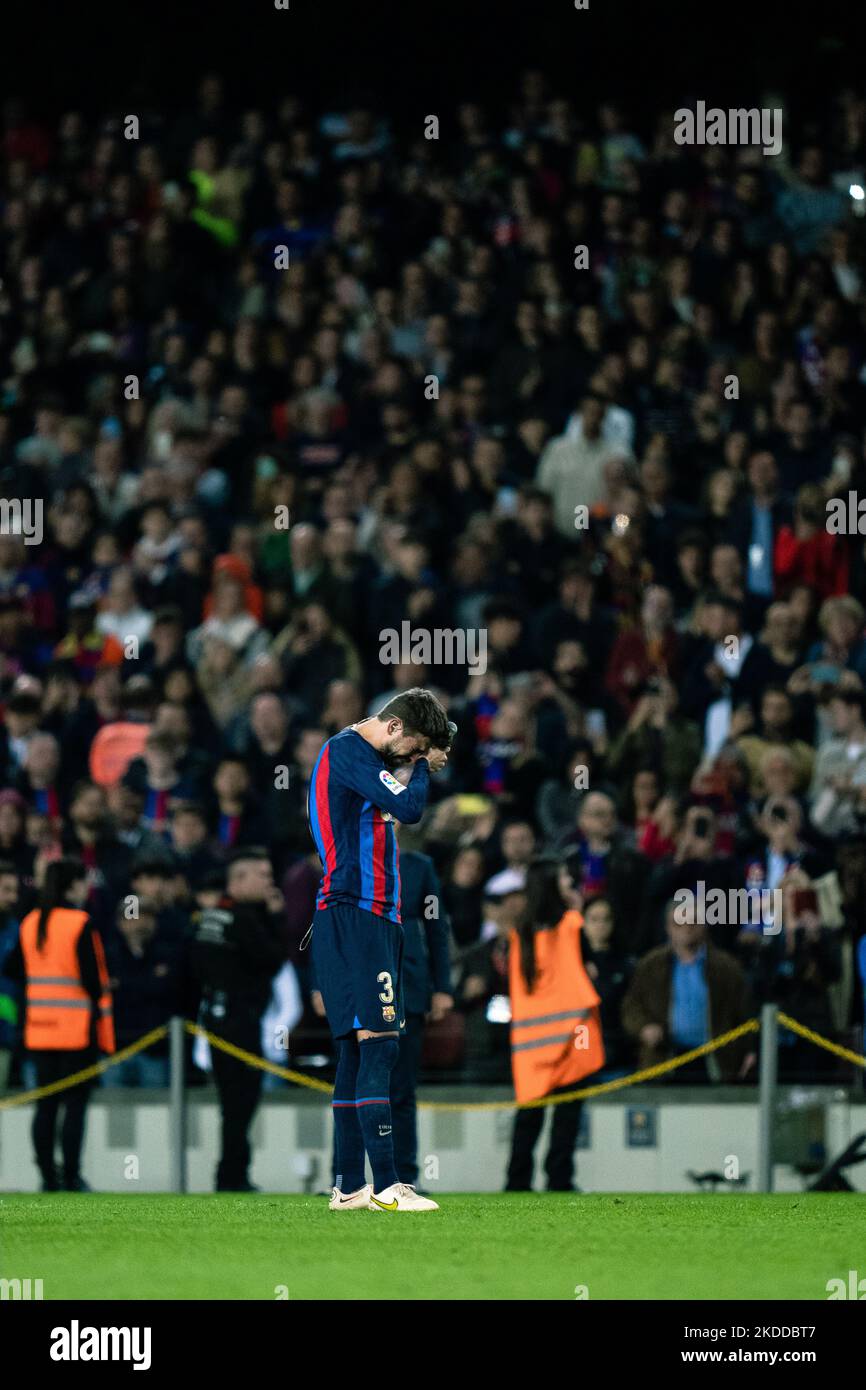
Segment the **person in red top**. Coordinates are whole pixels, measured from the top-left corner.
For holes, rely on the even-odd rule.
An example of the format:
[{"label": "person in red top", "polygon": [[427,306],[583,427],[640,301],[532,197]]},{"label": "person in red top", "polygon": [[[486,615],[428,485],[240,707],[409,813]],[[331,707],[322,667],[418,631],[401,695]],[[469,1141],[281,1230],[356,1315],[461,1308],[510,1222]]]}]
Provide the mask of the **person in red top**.
[{"label": "person in red top", "polygon": [[609,658],[605,681],[608,690],[628,716],[633,712],[639,696],[652,676],[675,676],[678,663],[678,640],[673,624],[673,601],[669,590],[653,584],[646,591],[642,604],[640,627],[625,629],[616,639]]},{"label": "person in red top", "polygon": [[774,550],[773,565],[777,596],[785,597],[798,585],[806,585],[823,599],[849,593],[849,555],[845,538],[827,532],[825,525],[824,496],[821,488],[810,484],[802,487],[797,494],[793,525],[782,525],[777,534]]}]

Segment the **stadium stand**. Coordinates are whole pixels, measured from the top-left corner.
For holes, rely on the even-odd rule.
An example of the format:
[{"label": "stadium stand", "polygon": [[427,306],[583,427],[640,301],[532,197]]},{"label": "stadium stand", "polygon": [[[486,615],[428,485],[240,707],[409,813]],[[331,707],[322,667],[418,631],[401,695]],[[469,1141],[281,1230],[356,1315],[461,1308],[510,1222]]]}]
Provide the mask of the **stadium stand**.
[{"label": "stadium stand", "polygon": [[[652,1033],[652,1018],[668,1016],[666,906],[681,885],[785,892],[785,930],[770,936],[725,922],[708,927],[711,948],[725,958],[726,1018],[735,1022],[769,999],[821,1035],[860,1047],[866,835],[866,547],[862,533],[827,530],[827,500],[866,492],[863,231],[844,174],[866,158],[866,102],[844,91],[826,111],[821,135],[766,161],[756,149],[677,146],[667,111],[646,140],[613,103],[587,113],[528,71],[500,121],[479,102],[459,107],[460,141],[428,140],[372,109],[312,110],[289,96],[271,109],[229,110],[219,77],[206,76],[183,116],[145,116],[135,141],[115,114],[94,122],[71,110],[55,126],[7,107],[0,192],[0,878],[18,876],[0,931],[6,944],[60,851],[83,857],[114,980],[117,1035],[128,1042],[194,1004],[185,959],[191,913],[211,896],[233,848],[265,843],[283,889],[293,1060],[328,1050],[302,949],[319,875],[306,822],[305,791],[322,741],[407,687],[433,688],[461,731],[422,826],[400,841],[433,857],[453,938],[453,991],[463,1026],[429,1030],[427,1072],[503,1081],[510,1073],[500,1011],[514,898],[538,849],[564,855],[589,905],[584,955],[601,997],[609,1067],[623,1073],[695,1041]],[[830,1079],[851,1073],[790,1035],[781,1051],[784,1080]],[[23,1082],[13,984],[0,984],[0,1037],[13,1086]],[[159,1047],[123,1080],[167,1079]],[[135,929],[117,911],[131,893],[147,905]]]}]

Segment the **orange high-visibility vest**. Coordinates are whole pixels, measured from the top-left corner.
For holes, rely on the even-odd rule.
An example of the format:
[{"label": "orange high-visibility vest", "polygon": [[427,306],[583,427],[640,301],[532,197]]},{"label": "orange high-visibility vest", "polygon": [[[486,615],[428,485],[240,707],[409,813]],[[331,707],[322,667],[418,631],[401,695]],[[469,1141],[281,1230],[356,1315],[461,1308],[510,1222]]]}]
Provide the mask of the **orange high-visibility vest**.
[{"label": "orange high-visibility vest", "polygon": [[[89,915],[84,911],[62,908],[51,911],[48,922],[46,938],[41,950],[37,949],[38,910],[31,911],[20,924],[20,942],[26,972],[25,1047],[34,1050],[82,1050],[90,1045],[94,1003],[81,982],[76,946]],[[96,1010],[96,1041],[102,1052],[113,1053],[116,1047],[108,972],[100,936],[94,931],[93,940],[102,990]]]},{"label": "orange high-visibility vest", "polygon": [[512,1070],[517,1103],[543,1098],[559,1087],[574,1085],[603,1066],[605,1058],[600,1019],[600,999],[584,968],[580,945],[581,913],[569,909],[554,928],[540,930],[534,935],[536,972],[533,990],[529,992],[520,964],[520,937],[515,930],[510,937],[509,968],[512,1016],[511,1029]]}]

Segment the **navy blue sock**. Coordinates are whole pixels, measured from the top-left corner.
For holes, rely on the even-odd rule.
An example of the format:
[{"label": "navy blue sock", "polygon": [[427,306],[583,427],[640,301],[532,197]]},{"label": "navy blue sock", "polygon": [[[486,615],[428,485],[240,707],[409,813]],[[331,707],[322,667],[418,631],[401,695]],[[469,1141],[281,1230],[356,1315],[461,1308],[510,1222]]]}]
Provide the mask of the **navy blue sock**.
[{"label": "navy blue sock", "polygon": [[365,1039],[359,1043],[360,1061],[356,1091],[357,1111],[365,1147],[372,1168],[374,1191],[380,1192],[398,1181],[394,1163],[390,1098],[390,1075],[400,1053],[397,1037],[382,1036],[377,1038]]},{"label": "navy blue sock", "polygon": [[354,1036],[338,1040],[338,1060],[332,1105],[334,1118],[336,1186],[345,1193],[355,1192],[365,1184],[364,1141],[356,1107],[356,1089],[360,1058],[358,1040]]}]

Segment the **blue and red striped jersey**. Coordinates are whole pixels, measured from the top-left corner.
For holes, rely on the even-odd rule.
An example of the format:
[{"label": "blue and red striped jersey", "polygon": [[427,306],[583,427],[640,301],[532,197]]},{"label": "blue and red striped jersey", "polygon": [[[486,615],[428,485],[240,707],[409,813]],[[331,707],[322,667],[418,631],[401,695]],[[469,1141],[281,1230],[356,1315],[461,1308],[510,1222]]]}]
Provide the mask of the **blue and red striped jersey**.
[{"label": "blue and red striped jersey", "polygon": [[417,822],[423,813],[429,788],[429,764],[420,758],[406,788],[396,779],[370,744],[351,727],[328,739],[320,754],[311,779],[308,800],[308,819],[322,865],[323,874],[316,901],[318,911],[337,903],[350,904],[400,923],[400,890],[399,855],[393,820],[409,824]]}]

